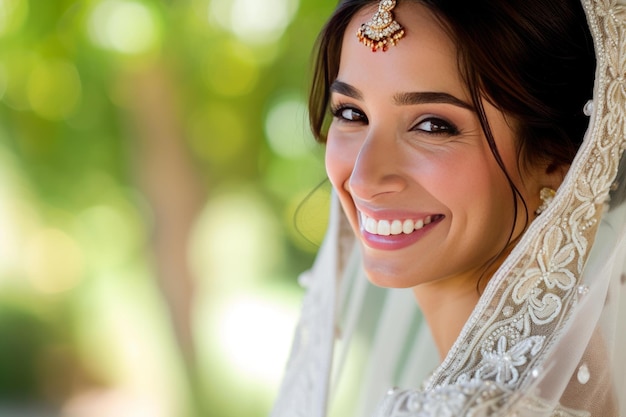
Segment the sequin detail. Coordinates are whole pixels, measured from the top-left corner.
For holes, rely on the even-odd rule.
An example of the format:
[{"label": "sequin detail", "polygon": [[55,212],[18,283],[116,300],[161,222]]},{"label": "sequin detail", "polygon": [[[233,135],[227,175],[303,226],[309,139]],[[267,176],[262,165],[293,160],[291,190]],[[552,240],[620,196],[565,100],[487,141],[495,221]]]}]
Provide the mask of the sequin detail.
[{"label": "sequin detail", "polygon": [[577,378],[580,384],[586,384],[590,379],[590,372],[586,362],[579,367],[577,374]]}]

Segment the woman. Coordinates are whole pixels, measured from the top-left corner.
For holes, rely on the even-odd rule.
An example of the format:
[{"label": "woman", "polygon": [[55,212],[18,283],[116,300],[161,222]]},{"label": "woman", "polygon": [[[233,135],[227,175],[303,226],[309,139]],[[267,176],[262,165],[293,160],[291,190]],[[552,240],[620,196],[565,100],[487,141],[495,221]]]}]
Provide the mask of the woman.
[{"label": "woman", "polygon": [[[312,130],[326,145],[326,164],[330,180],[345,217],[335,213],[313,273],[306,277],[308,289],[294,347],[274,416],[478,416],[483,415],[626,416],[625,308],[624,303],[625,216],[617,170],[624,146],[626,87],[626,11],[610,0],[558,1],[394,1],[343,0],[322,33],[310,104]],[[408,290],[379,290],[365,283],[361,269],[375,286]],[[333,118],[325,131],[327,108]]]}]

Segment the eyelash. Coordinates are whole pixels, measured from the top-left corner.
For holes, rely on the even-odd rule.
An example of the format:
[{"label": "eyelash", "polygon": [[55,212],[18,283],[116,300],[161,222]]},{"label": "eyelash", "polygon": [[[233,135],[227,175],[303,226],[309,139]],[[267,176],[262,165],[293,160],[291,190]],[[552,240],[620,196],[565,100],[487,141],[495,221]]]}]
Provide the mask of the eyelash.
[{"label": "eyelash", "polygon": [[[429,135],[444,136],[454,136],[459,134],[458,128],[452,123],[442,118],[430,116],[417,122],[410,130],[424,133]],[[345,123],[358,123],[367,124],[368,120],[366,115],[360,110],[352,106],[344,104],[338,104],[331,107],[331,112],[333,117]],[[361,120],[356,120],[347,118],[342,114],[347,110],[352,111]],[[425,123],[430,123],[431,129],[435,126],[435,130],[431,130],[419,129],[418,127]]]},{"label": "eyelash", "polygon": [[[331,107],[331,112],[334,117],[339,120],[343,122],[350,123],[367,123],[367,118],[363,112],[356,108],[352,106],[344,104],[338,104]],[[349,119],[343,116],[343,111],[350,110],[354,113],[358,114],[361,120],[355,120]]]},{"label": "eyelash", "polygon": [[[415,126],[410,130],[423,132],[427,134],[433,135],[452,136],[458,135],[459,131],[457,127],[452,123],[444,119],[438,117],[430,116],[415,124]],[[436,126],[435,130],[429,130],[419,129],[417,127],[425,123],[429,123],[431,125],[431,129]]]}]

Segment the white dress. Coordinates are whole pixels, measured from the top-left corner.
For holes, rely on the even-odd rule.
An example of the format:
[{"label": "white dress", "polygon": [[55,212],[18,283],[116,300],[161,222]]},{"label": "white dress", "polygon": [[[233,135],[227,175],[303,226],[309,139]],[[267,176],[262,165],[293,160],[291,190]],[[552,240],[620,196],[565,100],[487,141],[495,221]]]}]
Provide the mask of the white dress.
[{"label": "white dress", "polygon": [[565,179],[548,209],[533,221],[513,251],[494,275],[445,360],[440,364],[429,333],[409,290],[379,290],[368,283],[360,267],[359,252],[337,201],[333,199],[330,226],[314,267],[300,278],[307,289],[290,359],[272,417],[527,416],[626,416],[626,203],[619,204],[626,196],[626,164],[620,164],[626,144],[626,6],[615,0],[582,0],[595,42],[597,65],[594,95],[584,110],[590,120],[585,139]]}]

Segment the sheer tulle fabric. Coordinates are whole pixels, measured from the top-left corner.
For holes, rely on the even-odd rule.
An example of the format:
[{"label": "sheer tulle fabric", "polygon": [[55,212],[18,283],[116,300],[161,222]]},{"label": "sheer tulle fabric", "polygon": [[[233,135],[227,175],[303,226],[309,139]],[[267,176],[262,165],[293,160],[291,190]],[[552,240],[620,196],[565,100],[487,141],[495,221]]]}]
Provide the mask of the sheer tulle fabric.
[{"label": "sheer tulle fabric", "polygon": [[626,416],[626,164],[621,156],[626,145],[626,9],[620,2],[608,0],[583,0],[594,38],[598,61],[594,97],[587,107],[590,123],[584,142],[551,206],[533,221],[527,232],[490,282],[453,348],[441,364],[410,290],[380,289],[369,284],[361,269],[358,248],[337,202],[333,199],[329,231],[313,269],[301,278],[308,289],[285,378],[272,417],[512,416]]}]

